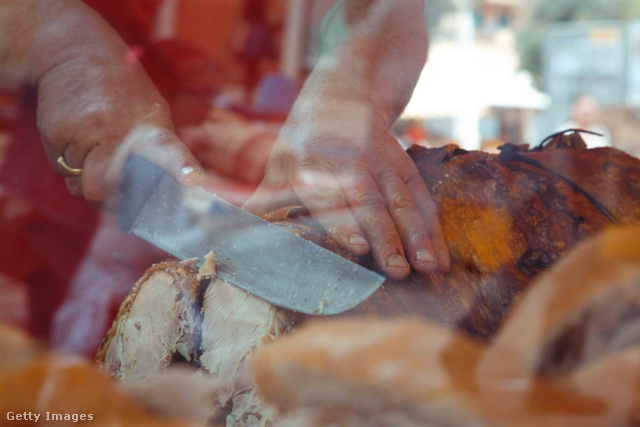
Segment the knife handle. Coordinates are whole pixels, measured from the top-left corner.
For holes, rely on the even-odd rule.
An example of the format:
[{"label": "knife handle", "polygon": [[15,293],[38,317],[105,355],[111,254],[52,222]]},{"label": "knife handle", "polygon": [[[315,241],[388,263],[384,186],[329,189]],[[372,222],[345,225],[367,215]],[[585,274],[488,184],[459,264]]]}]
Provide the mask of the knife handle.
[{"label": "knife handle", "polygon": [[117,221],[120,230],[129,234],[133,228],[136,220],[159,182],[166,173],[163,169],[146,159],[138,155],[131,155],[127,160],[122,173],[119,186],[119,190],[123,198]]}]

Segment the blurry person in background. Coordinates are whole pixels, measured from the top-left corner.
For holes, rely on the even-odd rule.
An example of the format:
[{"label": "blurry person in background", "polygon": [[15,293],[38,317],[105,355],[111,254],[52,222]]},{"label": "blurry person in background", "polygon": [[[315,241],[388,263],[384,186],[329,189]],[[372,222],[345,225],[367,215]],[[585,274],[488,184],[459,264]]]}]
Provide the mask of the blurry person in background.
[{"label": "blurry person in background", "polygon": [[574,102],[571,109],[571,117],[570,121],[565,123],[558,128],[558,131],[569,129],[581,129],[601,134],[602,136],[595,135],[587,133],[580,133],[588,148],[605,147],[611,146],[611,136],[609,130],[603,125],[598,122],[600,110],[599,102],[593,97],[589,95],[580,95]]},{"label": "blurry person in background", "polygon": [[428,45],[424,0],[344,0],[337,3],[326,15],[321,26],[321,43],[318,61],[305,83],[274,146],[262,184],[244,207],[255,213],[263,213],[283,206],[303,204],[339,245],[360,256],[370,252],[387,276],[398,279],[408,276],[411,267],[422,274],[449,268],[449,257],[438,219],[436,206],[415,165],[389,130],[407,104],[426,60]]}]

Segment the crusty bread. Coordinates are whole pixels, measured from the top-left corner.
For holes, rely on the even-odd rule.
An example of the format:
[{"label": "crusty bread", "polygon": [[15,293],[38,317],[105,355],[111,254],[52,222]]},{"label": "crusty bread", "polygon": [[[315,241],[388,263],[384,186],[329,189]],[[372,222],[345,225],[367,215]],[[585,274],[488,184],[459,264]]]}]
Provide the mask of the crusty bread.
[{"label": "crusty bread", "polygon": [[480,417],[469,404],[469,397],[475,390],[473,378],[474,368],[483,346],[449,330],[419,320],[389,320],[353,319],[349,320],[311,322],[296,332],[258,350],[253,357],[253,367],[260,394],[266,401],[285,411],[293,408],[308,407],[331,408],[331,412],[338,410],[348,410],[365,415],[386,412],[402,412],[407,419],[422,423],[432,422],[436,425],[463,425]]},{"label": "crusty bread", "polygon": [[551,426],[568,427],[636,425],[640,412],[640,227],[610,230],[584,243],[531,286],[506,322],[494,343],[484,345],[432,324],[415,320],[353,320],[311,322],[293,334],[259,350],[253,357],[253,368],[262,397],[283,411],[282,427],[303,422],[310,426],[342,425],[355,426],[381,426],[393,419],[398,426],[431,425]]},{"label": "crusty bread", "polygon": [[[500,365],[501,372],[511,377],[519,377],[536,373],[554,379],[571,372],[580,366],[640,343],[640,227],[624,229],[612,229],[580,245],[569,255],[536,281],[513,310],[495,341],[491,351],[484,357],[482,365],[488,367]],[[495,374],[488,370],[485,376],[496,378]]]},{"label": "crusty bread", "polygon": [[[8,420],[9,413],[16,414],[30,413],[41,415],[37,425],[74,425],[73,416],[79,417],[84,414],[84,422],[99,425],[175,427],[193,425],[188,422],[158,418],[147,411],[118,387],[113,380],[97,370],[90,362],[79,357],[55,354],[47,351],[26,334],[18,329],[5,325],[0,325],[0,410],[4,420]],[[11,420],[9,424],[20,426],[34,425],[35,421],[32,415],[30,420]],[[47,411],[51,414],[61,414],[62,421],[47,420]]]}]

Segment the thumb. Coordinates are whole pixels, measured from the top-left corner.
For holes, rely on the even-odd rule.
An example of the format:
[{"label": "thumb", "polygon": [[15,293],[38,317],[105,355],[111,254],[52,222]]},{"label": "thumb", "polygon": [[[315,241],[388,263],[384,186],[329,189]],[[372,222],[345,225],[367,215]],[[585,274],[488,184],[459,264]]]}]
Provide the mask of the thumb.
[{"label": "thumb", "polygon": [[255,192],[242,207],[243,209],[256,215],[259,215],[264,213],[273,211],[279,208],[287,206],[300,205],[301,203],[293,190],[288,187],[284,188],[273,185],[266,179],[258,188]]},{"label": "thumb", "polygon": [[186,186],[200,185],[204,177],[204,170],[188,148],[176,135],[172,130],[162,127],[150,125],[140,125],[129,133],[119,148],[113,165],[116,171],[120,172],[130,154],[134,153],[143,157],[162,168],[180,184]]}]

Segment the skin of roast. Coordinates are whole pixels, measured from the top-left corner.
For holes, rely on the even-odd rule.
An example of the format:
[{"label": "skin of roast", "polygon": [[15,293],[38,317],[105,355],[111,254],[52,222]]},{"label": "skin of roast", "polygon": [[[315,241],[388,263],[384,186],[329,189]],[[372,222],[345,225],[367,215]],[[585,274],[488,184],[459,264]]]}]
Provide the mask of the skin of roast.
[{"label": "skin of roast", "polygon": [[[408,278],[398,281],[389,280],[365,302],[346,314],[367,314],[379,316],[417,315],[458,329],[481,340],[490,341],[513,305],[535,277],[565,255],[576,243],[610,226],[632,224],[640,221],[640,160],[613,148],[587,149],[579,134],[556,135],[549,143],[532,149],[509,144],[498,154],[464,150],[452,145],[432,149],[412,146],[408,151],[421,173],[438,207],[440,220],[452,260],[450,272],[421,275],[413,271]],[[354,259],[331,241],[300,207],[291,207],[274,212],[269,218],[277,224],[341,255]],[[367,256],[355,260],[371,268],[376,268]]]}]

